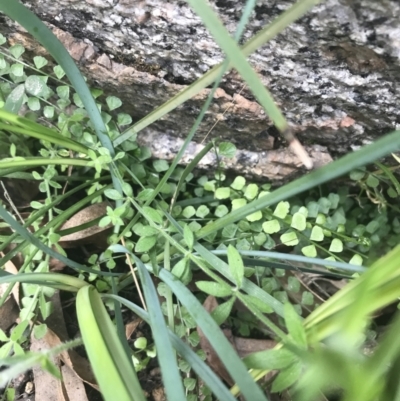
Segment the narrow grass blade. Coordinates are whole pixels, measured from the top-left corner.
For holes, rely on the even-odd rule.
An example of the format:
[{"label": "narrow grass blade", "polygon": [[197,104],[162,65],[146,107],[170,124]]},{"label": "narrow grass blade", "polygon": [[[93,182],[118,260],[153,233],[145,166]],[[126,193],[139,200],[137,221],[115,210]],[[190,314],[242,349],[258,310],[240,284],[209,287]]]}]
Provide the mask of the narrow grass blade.
[{"label": "narrow grass blade", "polygon": [[14,274],[16,275],[1,271],[5,274],[0,276],[0,283],[14,283],[18,282],[23,283],[29,283],[56,288],[60,286],[68,287],[70,289],[67,291],[72,291],[77,292],[81,288],[87,285],[87,283],[81,279],[70,276],[64,274],[56,273],[34,273]]},{"label": "narrow grass blade", "polygon": [[24,169],[28,169],[32,167],[38,166],[49,165],[62,165],[87,167],[91,165],[91,161],[82,159],[68,158],[45,158],[39,157],[19,158],[19,157],[15,159],[3,160],[0,161],[0,169],[4,169],[20,167]]},{"label": "narrow grass blade", "polygon": [[[236,400],[227,388],[221,381],[217,375],[200,359],[194,351],[176,335],[169,330],[167,331],[172,344],[176,350],[190,365],[197,374],[215,395],[219,401],[234,401]],[[150,319],[148,313],[141,308],[129,301],[119,296],[109,295],[103,295],[103,297],[116,300],[128,308],[142,319],[148,323],[150,323]]]},{"label": "narrow grass blade", "polygon": [[[367,270],[365,267],[353,265],[345,263],[316,258],[312,258],[300,255],[280,253],[279,252],[263,251],[245,251],[239,250],[239,253],[244,256],[248,256],[259,257],[290,261],[302,263],[306,263],[315,265],[326,266],[352,272],[363,272]],[[216,255],[226,255],[228,251],[222,250],[213,250],[212,253]]]},{"label": "narrow grass blade", "polygon": [[237,384],[246,400],[251,401],[266,401],[267,399],[261,390],[248,372],[247,369],[221,330],[213,319],[189,290],[169,272],[164,269],[160,269],[160,277],[171,289],[195,320],[220,358],[232,378]]},{"label": "narrow grass blade", "polygon": [[149,314],[151,328],[157,351],[157,356],[160,366],[167,399],[173,401],[186,401],[186,398],[174,351],[168,334],[168,330],[165,321],[159,302],[157,292],[146,268],[141,261],[135,255],[131,254],[134,259],[138,269]]},{"label": "narrow grass blade", "polygon": [[103,396],[106,401],[145,401],[144,394],[137,377],[136,373],[126,355],[123,347],[116,333],[115,328],[101,300],[100,296],[93,286],[85,286],[78,293],[76,303],[78,321],[83,340],[89,359]]},{"label": "narrow grass blade", "polygon": [[400,150],[400,131],[394,131],[373,143],[347,155],[296,180],[279,188],[272,192],[244,206],[209,224],[202,228],[196,233],[198,239],[203,238],[208,235],[223,228],[228,225],[242,219],[251,214],[257,211],[278,203],[321,184],[341,176],[354,169],[369,163],[374,160],[396,151]]},{"label": "narrow grass blade", "polygon": [[88,153],[88,147],[68,138],[64,137],[55,130],[44,126],[20,116],[0,110],[0,120],[8,121],[8,124],[0,123],[0,129],[2,129],[26,135],[60,145],[72,150],[86,154]]}]

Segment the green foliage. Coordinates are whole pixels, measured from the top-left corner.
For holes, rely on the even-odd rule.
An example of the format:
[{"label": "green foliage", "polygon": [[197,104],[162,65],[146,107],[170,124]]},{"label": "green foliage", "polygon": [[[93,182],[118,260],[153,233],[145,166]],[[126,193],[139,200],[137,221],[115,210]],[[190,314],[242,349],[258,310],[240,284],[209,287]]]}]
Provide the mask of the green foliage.
[{"label": "green foliage", "polygon": [[[2,259],[3,264],[20,250],[25,258],[20,274],[11,279],[24,281],[20,323],[8,335],[0,330],[1,355],[25,356],[29,368],[33,362],[24,352],[28,321],[39,316],[44,320],[53,312],[48,286],[78,292],[77,304],[81,330],[91,360],[106,398],[116,397],[105,372],[107,365],[122,397],[143,397],[130,357],[136,370],[142,369],[157,355],[170,399],[195,399],[197,380],[191,376],[181,381],[177,371],[189,372],[193,368],[202,372],[201,378],[221,399],[232,400],[232,396],[201,360],[185,349],[177,363],[173,349],[183,351],[173,332],[195,348],[200,340],[195,328],[200,326],[220,356],[236,362],[227,367],[248,399],[265,399],[217,326],[225,322],[232,322],[242,336],[263,325],[281,341],[284,347],[249,356],[243,361],[248,368],[280,370],[272,385],[272,392],[279,392],[299,382],[299,391],[310,397],[330,384],[326,379],[332,366],[325,366],[328,355],[347,364],[356,364],[360,357],[338,351],[334,346],[318,349],[318,343],[328,331],[343,331],[348,343],[362,333],[369,313],[398,298],[398,290],[376,275],[373,282],[386,290],[379,303],[372,288],[360,279],[362,289],[370,292],[369,300],[350,303],[345,292],[332,308],[345,301],[342,318],[326,325],[320,323],[332,318],[329,301],[312,312],[320,303],[291,270],[300,270],[303,266],[277,265],[271,257],[256,252],[283,248],[296,255],[304,255],[309,265],[318,257],[329,266],[333,262],[348,262],[354,266],[369,265],[396,245],[400,238],[400,220],[396,202],[400,193],[400,185],[392,168],[378,163],[378,171],[368,171],[364,166],[349,173],[354,186],[338,184],[337,189],[320,188],[319,192],[310,191],[297,198],[287,196],[299,193],[286,187],[286,195],[275,202],[260,203],[274,194],[270,184],[253,183],[240,176],[232,177],[223,172],[223,158],[235,157],[236,147],[228,142],[220,142],[214,148],[220,162],[214,175],[198,177],[192,172],[197,163],[213,146],[206,147],[185,169],[176,165],[207,109],[206,104],[178,156],[171,165],[164,160],[151,160],[151,151],[136,142],[136,133],[167,111],[172,101],[134,125],[130,116],[117,111],[122,105],[120,98],[104,95],[100,89],[81,90],[75,70],[60,66],[41,56],[25,63],[25,48],[21,45],[8,46],[5,38],[0,34],[0,175],[21,174],[36,181],[44,203],[32,200],[33,213],[25,223],[33,227],[31,233],[18,225],[0,204],[3,219],[17,234],[8,235],[0,250],[13,242],[17,247]],[[148,346],[148,339],[138,338],[127,354],[118,337],[97,292],[115,291],[129,285],[123,273],[109,272],[116,267],[116,251],[130,255],[139,271],[149,311],[148,320],[153,330],[155,345]],[[107,201],[106,214],[98,220],[98,227],[113,226],[114,233],[109,237],[110,248],[89,258],[90,268],[68,259],[60,245],[59,227],[74,213],[88,203],[97,203]],[[206,4],[200,1],[191,3],[254,92],[280,130],[286,131],[287,122],[245,59],[246,46],[241,53]],[[45,252],[63,261],[78,272],[80,279],[55,278],[49,272],[49,259]],[[71,182],[83,180],[87,196],[72,207],[62,211],[63,200],[71,201],[75,188],[64,195],[62,184],[67,178]],[[193,280],[200,296],[210,295],[220,298],[220,303],[209,315],[187,288]],[[166,301],[160,305],[149,271],[163,279],[157,290]],[[316,1],[301,1],[293,7],[298,17]],[[318,368],[325,372],[314,385],[303,371],[313,372]],[[242,31],[255,2],[248,1],[240,27]],[[46,355],[34,358],[50,371],[55,371]],[[48,328],[40,323],[34,329],[35,338],[41,338]],[[339,376],[338,384],[351,393],[351,384]],[[250,312],[234,312],[235,302],[241,302]],[[210,251],[225,250],[227,263]],[[199,268],[208,276],[208,280],[196,279]],[[375,359],[371,366],[383,370],[384,363]],[[209,400],[211,392],[203,386],[199,391]],[[191,89],[209,84],[206,77]],[[75,82],[75,90],[66,80],[66,74]],[[278,315],[277,323],[267,316],[273,312]],[[121,317],[118,307],[114,305],[117,323]],[[114,187],[106,186],[110,173]],[[293,16],[289,10],[284,28]],[[49,223],[40,227],[44,215]],[[301,318],[311,312],[304,325]],[[110,142],[120,146],[117,153]],[[359,374],[349,368],[349,376]],[[11,289],[0,300],[1,306]],[[167,317],[169,328],[165,325],[163,314]],[[316,352],[307,350],[311,343]],[[116,245],[123,238],[125,246]],[[384,349],[382,359],[390,354]],[[178,300],[174,301],[172,288]]]}]

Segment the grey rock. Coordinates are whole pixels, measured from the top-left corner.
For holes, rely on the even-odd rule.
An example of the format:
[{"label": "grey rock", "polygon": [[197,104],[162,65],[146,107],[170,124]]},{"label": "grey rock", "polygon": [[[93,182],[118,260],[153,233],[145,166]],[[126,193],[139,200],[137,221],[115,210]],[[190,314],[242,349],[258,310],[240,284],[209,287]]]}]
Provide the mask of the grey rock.
[{"label": "grey rock", "polygon": [[[396,0],[328,0],[315,7],[306,15],[249,57],[251,63],[280,106],[298,138],[308,148],[315,163],[321,164],[370,142],[398,127],[400,120],[398,79],[400,75],[399,61],[400,53],[400,3]],[[30,0],[24,2],[45,21],[51,25],[92,83],[121,98],[125,109],[137,121],[177,93],[223,60],[223,55],[197,16],[184,1],[138,0]],[[270,121],[236,72],[232,71],[226,74],[202,125],[194,138],[197,143],[201,142],[217,119],[218,123],[206,139],[219,138],[234,142],[238,148],[252,155],[267,154],[271,167],[268,173],[261,167],[260,174],[270,179],[281,180],[294,174],[300,165],[282,141]],[[140,138],[159,136],[157,140],[176,148],[177,138],[185,138],[210,90],[204,89],[191,100],[180,106],[142,132]],[[259,0],[243,38],[243,43],[291,5],[293,1],[277,0]],[[212,0],[211,2],[230,33],[235,31],[245,0]],[[0,20],[0,30],[8,35],[11,40],[23,40],[26,46],[34,46],[27,36],[8,20]],[[238,162],[238,170],[244,166]]]}]

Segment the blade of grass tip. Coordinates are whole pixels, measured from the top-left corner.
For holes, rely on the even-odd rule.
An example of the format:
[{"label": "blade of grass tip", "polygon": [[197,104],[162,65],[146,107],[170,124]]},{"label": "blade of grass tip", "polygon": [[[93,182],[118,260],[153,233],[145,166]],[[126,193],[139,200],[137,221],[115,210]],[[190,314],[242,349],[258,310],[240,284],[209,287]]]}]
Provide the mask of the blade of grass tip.
[{"label": "blade of grass tip", "polygon": [[157,356],[159,363],[167,397],[168,400],[181,401],[186,401],[186,396],[177,364],[176,357],[169,338],[168,331],[159,302],[157,293],[150,275],[140,259],[130,252],[129,252],[133,258],[137,266],[142,284],[146,302],[148,309],[152,332],[157,351]]},{"label": "blade of grass tip", "polygon": [[[92,269],[73,261],[57,252],[52,249],[44,244],[37,238],[33,235],[25,228],[18,223],[4,208],[0,203],[0,215],[6,223],[24,239],[44,252],[49,255],[61,261],[73,269],[79,272],[83,271],[89,273],[99,274],[99,271]],[[106,275],[119,276],[122,274],[116,273],[109,273]],[[4,258],[0,258],[0,266],[4,259]]]},{"label": "blade of grass tip", "polygon": [[[224,66],[224,61],[213,68],[192,84],[186,88],[135,124],[124,131],[119,137],[114,140],[114,146],[116,147],[157,120],[197,94],[216,80],[221,71]],[[250,39],[241,49],[242,53],[247,57],[251,54],[280,33],[288,26],[306,13],[314,6],[322,0],[304,0],[298,1],[280,15],[273,21]],[[232,63],[229,63],[228,69],[232,68]]]},{"label": "blade of grass tip", "polygon": [[[104,147],[107,148],[111,156],[115,157],[115,152],[110,138],[107,134],[107,130],[95,101],[83,77],[69,53],[49,28],[32,12],[22,4],[15,0],[2,0],[0,3],[0,11],[4,12],[10,18],[17,22],[22,26],[36,39],[41,43],[63,69],[84,105],[92,123],[98,138]],[[118,177],[118,170],[112,161],[109,166],[114,186],[117,191],[122,194],[122,190],[121,183]],[[122,205],[122,201],[118,200],[117,206]]]},{"label": "blade of grass tip", "polygon": [[[194,243],[194,248],[203,259],[211,266],[226,278],[236,285],[236,283],[231,273],[231,271],[227,263],[226,263],[196,241]],[[266,292],[246,278],[244,278],[241,289],[249,294],[258,298],[273,308],[278,315],[283,316],[283,304]],[[183,235],[183,229],[169,213],[164,212],[168,219],[181,235]]]},{"label": "blade of grass tip", "polygon": [[[131,365],[131,369],[134,369],[132,358],[132,351],[129,346],[125,332],[125,327],[122,314],[120,303],[114,300],[114,308],[116,325],[118,337],[124,349],[127,359]],[[118,295],[117,287],[115,282],[115,278],[111,276],[111,288],[114,295]]]},{"label": "blade of grass tip", "polygon": [[[316,258],[312,258],[300,255],[294,255],[268,251],[247,251],[239,250],[239,253],[244,256],[248,256],[270,258],[274,259],[292,261],[294,262],[305,263],[324,266],[328,266],[339,269],[352,272],[363,272],[367,270],[365,267],[339,262],[331,261],[323,259]],[[211,252],[216,255],[227,255],[227,251],[223,250],[212,250]]]},{"label": "blade of grass tip", "polygon": [[135,371],[132,367],[115,331],[115,328],[110,318],[98,293],[93,286],[85,286],[78,292],[76,303],[77,315],[80,329],[85,347],[95,375],[100,387],[102,394],[106,401],[130,401],[134,400],[145,401],[144,394],[139,382]]},{"label": "blade of grass tip", "polygon": [[[50,138],[54,138],[56,140],[62,140],[64,144],[68,143],[81,146],[87,153],[88,147],[73,140],[69,138],[60,135],[55,129],[46,127],[28,119],[5,111],[0,109],[0,118],[6,121],[13,127],[17,126],[28,131],[36,133],[38,135],[43,135],[43,139],[50,141],[49,137]],[[67,145],[64,146],[67,147]]]},{"label": "blade of grass tip", "polygon": [[400,196],[400,184],[399,182],[394,175],[391,170],[381,163],[377,162],[374,163],[388,176],[388,177],[395,187],[396,189],[397,194],[399,194]]},{"label": "blade of grass tip", "polygon": [[[163,187],[175,169],[182,157],[189,144],[192,140],[206,113],[214,97],[214,95],[221,81],[222,77],[229,65],[227,61],[224,65],[205,102],[189,133],[182,146],[175,157],[169,168],[165,173],[153,192],[150,198],[146,201],[145,206],[150,205]],[[246,6],[241,18],[235,37],[237,41],[240,39],[246,24],[255,5],[255,1],[252,0],[247,2]]]},{"label": "blade of grass tip", "polygon": [[266,401],[267,399],[258,385],[254,381],[247,369],[217,324],[207,311],[203,307],[190,290],[165,269],[161,269],[159,277],[170,287],[179,300],[186,308],[203,332],[223,363],[232,378],[237,384],[241,390],[245,398],[250,401]]},{"label": "blade of grass tip", "polygon": [[22,158],[11,158],[8,160],[0,160],[0,169],[4,169],[22,167],[20,170],[24,169],[28,169],[32,167],[38,166],[49,165],[66,165],[86,167],[90,167],[92,163],[91,161],[87,160],[71,158],[45,158],[39,157]]},{"label": "blade of grass tip", "polygon": [[[0,278],[0,283],[14,283],[18,282],[23,283],[33,283],[50,286],[54,285],[59,284],[65,285],[75,289],[77,291],[88,284],[84,281],[75,277],[63,274],[57,273],[37,273],[11,274],[8,273]],[[2,271],[2,273],[7,273],[5,272]]]},{"label": "blade of grass tip", "polygon": [[[173,346],[176,350],[190,365],[196,373],[204,382],[207,386],[215,395],[217,399],[227,401],[236,401],[236,399],[213,371],[199,357],[194,351],[175,334],[170,330],[168,330],[169,337]],[[103,294],[103,298],[116,300],[128,308],[143,320],[150,324],[150,321],[148,313],[135,304],[119,296],[109,295]]]},{"label": "blade of grass tip", "polygon": [[237,44],[230,36],[228,32],[210,6],[205,0],[186,0],[201,18],[205,26],[206,26],[216,42],[225,53],[248,86],[258,101],[264,109],[284,138],[288,141],[291,148],[302,162],[308,169],[312,168],[313,164],[308,154],[292,133],[285,118],[269,92],[262,83],[257,74],[248,62]]},{"label": "blade of grass tip", "polygon": [[198,239],[203,238],[225,227],[225,226],[240,220],[253,213],[280,202],[328,181],[341,176],[354,169],[369,163],[374,160],[400,149],[400,131],[394,131],[373,143],[347,155],[300,178],[289,183],[258,199],[253,201],[246,205],[207,225],[199,230],[196,234]]},{"label": "blade of grass tip", "polygon": [[0,123],[0,129],[4,130],[18,134],[26,135],[40,140],[47,141],[51,143],[65,147],[74,151],[86,154],[88,153],[88,149],[83,145],[79,144],[78,142],[72,141],[65,141],[61,135],[57,137],[47,135],[47,134],[20,127],[12,126],[9,124]]}]

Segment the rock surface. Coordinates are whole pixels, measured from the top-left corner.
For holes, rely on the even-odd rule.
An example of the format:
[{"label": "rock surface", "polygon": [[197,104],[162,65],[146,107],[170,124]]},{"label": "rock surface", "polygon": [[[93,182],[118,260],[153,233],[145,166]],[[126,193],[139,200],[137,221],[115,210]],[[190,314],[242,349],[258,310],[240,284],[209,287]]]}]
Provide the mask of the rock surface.
[{"label": "rock surface", "polygon": [[[273,95],[300,140],[310,152],[316,164],[324,164],[336,156],[353,150],[396,128],[400,122],[398,79],[400,75],[400,30],[399,26],[400,4],[397,0],[327,0],[314,8],[307,14],[249,57],[251,63]],[[138,120],[177,93],[223,60],[223,55],[191,8],[183,1],[135,0],[25,0],[25,4],[52,27],[91,81],[123,100],[125,110]],[[194,138],[199,144],[217,120],[217,124],[207,138],[220,138],[234,142],[238,148],[247,152],[249,164],[247,170],[273,180],[289,178],[299,170],[300,164],[282,142],[268,118],[234,70],[225,76],[202,125]],[[139,137],[142,142],[151,144],[155,155],[172,154],[178,143],[174,138],[185,138],[209,92],[206,88],[196,96],[141,132]],[[243,38],[243,43],[291,5],[293,1],[277,0],[259,0]],[[235,31],[245,0],[212,0],[215,9],[230,33]],[[23,40],[26,47],[33,46],[32,41],[12,23],[0,15],[0,31],[7,34],[11,40]],[[266,163],[267,167],[253,163],[255,159]],[[244,164],[237,162],[237,169],[244,169]]]}]

